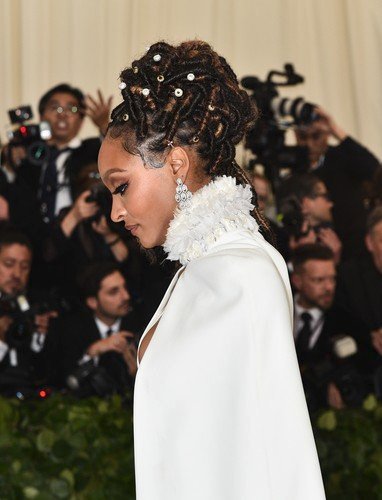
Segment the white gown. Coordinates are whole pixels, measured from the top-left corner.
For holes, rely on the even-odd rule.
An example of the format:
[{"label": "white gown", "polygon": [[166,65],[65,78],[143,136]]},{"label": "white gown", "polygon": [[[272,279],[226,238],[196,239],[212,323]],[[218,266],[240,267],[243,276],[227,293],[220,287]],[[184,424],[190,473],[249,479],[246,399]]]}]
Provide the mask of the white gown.
[{"label": "white gown", "polygon": [[319,465],[297,363],[292,332],[292,299],[286,266],[280,254],[258,234],[256,222],[249,216],[250,196],[249,189],[237,186],[232,178],[222,177],[197,192],[188,211],[177,213],[170,226],[165,247],[171,259],[178,259],[185,265],[177,273],[145,333],[154,325],[159,324],[139,366],[136,380],[134,406],[135,459],[137,500],[321,500],[325,497]]}]

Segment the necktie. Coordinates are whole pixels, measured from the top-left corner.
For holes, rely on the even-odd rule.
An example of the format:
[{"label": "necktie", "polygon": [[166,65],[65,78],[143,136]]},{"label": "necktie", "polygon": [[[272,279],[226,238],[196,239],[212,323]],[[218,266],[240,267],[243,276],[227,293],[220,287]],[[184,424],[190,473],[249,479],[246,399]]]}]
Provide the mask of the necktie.
[{"label": "necktie", "polygon": [[52,221],[55,214],[56,198],[58,189],[57,176],[57,170],[56,161],[59,155],[70,148],[58,149],[53,145],[50,149],[50,154],[48,163],[45,169],[41,185],[40,198],[40,207],[44,222],[48,223]]},{"label": "necktie", "polygon": [[113,330],[110,328],[109,328],[106,333],[107,338],[108,337],[113,334]]},{"label": "necktie", "polygon": [[311,324],[312,318],[311,314],[307,312],[304,312],[300,315],[303,322],[303,326],[299,331],[297,337],[296,343],[296,347],[297,355],[300,362],[309,350],[309,343],[312,333]]}]

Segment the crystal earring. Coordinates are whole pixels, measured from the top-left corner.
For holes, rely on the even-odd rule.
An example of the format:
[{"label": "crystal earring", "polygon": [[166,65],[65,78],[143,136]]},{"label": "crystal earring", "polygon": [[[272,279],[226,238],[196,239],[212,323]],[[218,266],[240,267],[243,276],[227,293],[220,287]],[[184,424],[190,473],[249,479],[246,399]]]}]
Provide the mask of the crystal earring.
[{"label": "crystal earring", "polygon": [[189,208],[191,204],[192,193],[188,190],[188,188],[183,182],[181,178],[178,178],[176,181],[177,185],[176,190],[175,199],[178,204],[178,206],[181,210],[187,208]]}]

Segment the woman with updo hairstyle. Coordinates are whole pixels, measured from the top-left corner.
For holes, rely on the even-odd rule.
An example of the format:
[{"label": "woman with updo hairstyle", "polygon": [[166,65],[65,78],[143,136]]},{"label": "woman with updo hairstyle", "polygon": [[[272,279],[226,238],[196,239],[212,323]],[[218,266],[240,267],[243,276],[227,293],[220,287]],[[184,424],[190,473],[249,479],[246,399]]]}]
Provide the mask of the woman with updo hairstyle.
[{"label": "woman with updo hairstyle", "polygon": [[235,147],[254,123],[257,112],[253,102],[239,86],[236,76],[226,61],[203,41],[191,41],[175,46],[162,42],[152,45],[144,55],[120,74],[120,87],[123,100],[115,109],[99,154],[99,168],[102,180],[113,195],[112,220],[123,223],[145,249],[162,247],[168,259],[179,262],[179,267],[161,303],[142,336],[138,351],[139,364],[134,395],[134,425],[137,500],[320,500],[325,498],[319,465],[297,363],[292,332],[292,298],[286,266],[281,256],[266,239],[269,235],[268,224],[258,210],[256,196],[245,174],[235,160]]}]

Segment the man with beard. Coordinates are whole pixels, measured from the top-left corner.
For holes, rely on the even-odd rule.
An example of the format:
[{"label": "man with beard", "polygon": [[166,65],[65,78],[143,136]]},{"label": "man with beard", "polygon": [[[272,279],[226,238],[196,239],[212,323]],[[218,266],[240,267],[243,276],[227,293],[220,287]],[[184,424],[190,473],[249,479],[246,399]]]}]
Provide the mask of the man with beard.
[{"label": "man with beard", "polygon": [[[125,279],[116,265],[108,262],[91,264],[84,272],[80,278],[80,284],[87,309],[71,315],[57,322],[54,328],[49,332],[45,352],[46,366],[48,377],[48,383],[59,388],[65,387],[69,376],[75,372],[82,365],[87,364],[95,367],[99,367],[116,392],[121,392],[132,385],[137,368],[136,361],[136,348],[137,342],[136,332],[141,331],[138,321],[130,311],[130,295],[127,289]],[[80,395],[94,395],[94,388],[86,382],[84,387],[80,387]]]},{"label": "man with beard", "polygon": [[34,385],[36,368],[39,362],[39,358],[44,342],[50,318],[56,315],[55,311],[34,316],[29,328],[21,334],[18,327],[22,321],[22,317],[15,318],[16,310],[25,312],[30,308],[26,296],[32,261],[32,250],[30,242],[23,234],[11,230],[1,233],[0,240],[0,370],[0,391],[4,394],[14,394],[16,390],[29,388]]},{"label": "man with beard", "polygon": [[[315,402],[308,401],[308,406],[319,407],[326,403],[335,408],[342,408],[344,404],[343,395],[337,386],[336,369],[337,364],[345,364],[344,360],[339,361],[333,354],[336,350],[335,344],[339,337],[346,338],[342,344],[347,351],[346,362],[350,371],[361,369],[362,360],[357,351],[357,347],[353,337],[359,334],[360,325],[355,321],[349,319],[348,315],[333,307],[336,285],[336,270],[333,252],[327,247],[315,244],[311,244],[297,248],[292,259],[293,269],[291,277],[292,283],[296,293],[294,299],[295,306],[294,333],[297,355],[302,374],[305,389],[309,396]],[[329,367],[325,373],[320,380],[315,379],[318,372],[324,373],[324,366]],[[355,379],[359,380],[356,374]]]}]

